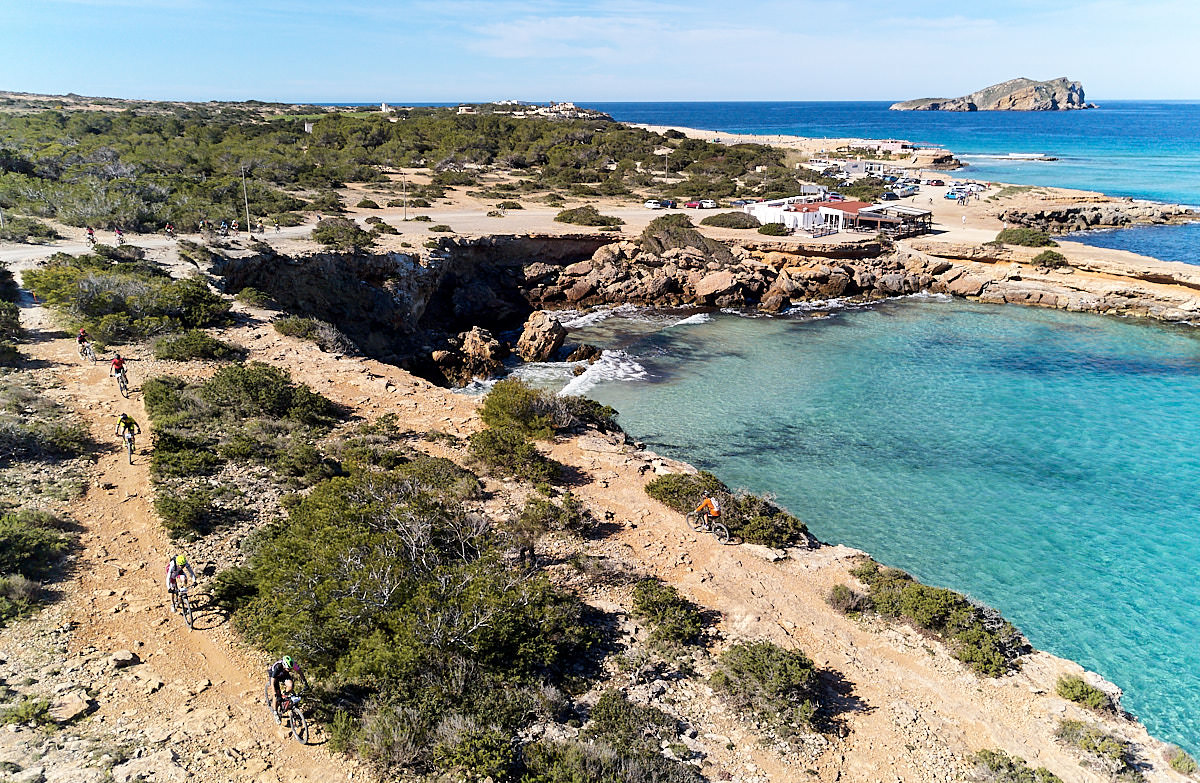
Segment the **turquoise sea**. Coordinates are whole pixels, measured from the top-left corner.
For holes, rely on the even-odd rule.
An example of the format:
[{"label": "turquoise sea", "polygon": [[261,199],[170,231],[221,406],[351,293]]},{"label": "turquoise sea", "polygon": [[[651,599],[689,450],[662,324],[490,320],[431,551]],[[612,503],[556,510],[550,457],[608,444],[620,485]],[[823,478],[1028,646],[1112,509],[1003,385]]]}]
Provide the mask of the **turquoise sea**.
[{"label": "turquoise sea", "polygon": [[621,426],[652,449],[712,470],[732,486],[773,493],[823,540],[858,547],[933,584],[953,587],[999,609],[1028,635],[1034,645],[1095,670],[1125,689],[1125,707],[1139,716],[1155,735],[1200,752],[1200,497],[1200,334],[1190,329],[1033,308],[985,305],[940,297],[918,297],[837,311],[826,319],[799,313],[777,318],[619,311],[581,316],[572,336],[610,348],[602,361],[576,380],[567,365],[528,365],[518,373],[546,387],[584,393],[619,409]]}]

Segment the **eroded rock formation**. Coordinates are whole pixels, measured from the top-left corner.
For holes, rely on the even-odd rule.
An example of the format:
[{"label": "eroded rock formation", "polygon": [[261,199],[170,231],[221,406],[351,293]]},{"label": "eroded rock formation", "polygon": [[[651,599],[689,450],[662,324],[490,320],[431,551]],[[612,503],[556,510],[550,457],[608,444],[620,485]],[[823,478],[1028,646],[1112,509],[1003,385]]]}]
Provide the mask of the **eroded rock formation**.
[{"label": "eroded rock formation", "polygon": [[1095,108],[1095,104],[1086,103],[1082,84],[1064,77],[1041,82],[1023,78],[1012,79],[957,98],[929,98],[904,101],[893,104],[889,109],[901,111],[1050,111]]}]

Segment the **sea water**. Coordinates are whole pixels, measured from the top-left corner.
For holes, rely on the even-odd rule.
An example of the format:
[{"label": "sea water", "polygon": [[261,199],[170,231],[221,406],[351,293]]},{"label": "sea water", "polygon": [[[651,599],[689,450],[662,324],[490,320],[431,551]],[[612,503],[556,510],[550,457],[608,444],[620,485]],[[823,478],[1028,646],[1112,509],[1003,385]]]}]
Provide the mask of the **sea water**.
[{"label": "sea water", "polygon": [[1158,736],[1200,752],[1200,460],[1200,336],[1192,330],[1090,315],[926,297],[832,311],[828,318],[801,313],[776,318],[624,312],[589,316],[571,336],[611,349],[585,375],[575,379],[566,365],[539,365],[521,370],[545,386],[583,393],[619,409],[621,426],[652,449],[713,471],[732,486],[773,493],[823,541],[850,544],[931,584],[951,587],[997,608],[1027,634],[1034,645],[1095,670],[1125,689],[1124,704]]},{"label": "sea water", "polygon": [[1093,246],[1124,250],[1163,260],[1200,265],[1200,221],[1179,225],[1144,225],[1118,229],[1086,231],[1067,235],[1066,239]]},{"label": "sea water", "polygon": [[[587,106],[608,113],[618,121],[680,126],[736,133],[795,135],[820,138],[894,138],[943,146],[957,154],[968,166],[955,175],[1018,184],[1058,186],[1200,206],[1200,102],[1141,101],[1101,101],[1098,109],[1057,112],[889,112],[889,102],[840,102],[755,102],[595,103]],[[1007,159],[1009,153],[1041,154],[1059,159],[1049,162]]]}]

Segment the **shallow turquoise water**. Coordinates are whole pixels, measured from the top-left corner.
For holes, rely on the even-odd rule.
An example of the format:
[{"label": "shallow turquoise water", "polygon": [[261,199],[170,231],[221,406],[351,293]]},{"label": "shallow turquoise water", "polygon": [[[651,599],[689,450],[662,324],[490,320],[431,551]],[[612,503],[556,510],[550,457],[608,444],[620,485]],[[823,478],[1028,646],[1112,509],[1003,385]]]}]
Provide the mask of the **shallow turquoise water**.
[{"label": "shallow turquoise water", "polygon": [[[722,314],[663,329],[680,317],[614,318],[581,329],[573,336],[623,348],[587,375],[588,394],[617,408],[627,432],[658,450],[712,470],[731,485],[776,493],[780,502],[808,522],[819,539],[862,547],[887,564],[903,567],[927,582],[953,587],[996,607],[1026,632],[1035,646],[1078,661],[1126,689],[1125,705],[1159,736],[1200,752],[1200,460],[1200,335],[1189,330],[1080,314],[939,300],[908,300],[837,312],[830,318],[745,318]],[[527,370],[549,385],[568,377],[560,365]]]}]

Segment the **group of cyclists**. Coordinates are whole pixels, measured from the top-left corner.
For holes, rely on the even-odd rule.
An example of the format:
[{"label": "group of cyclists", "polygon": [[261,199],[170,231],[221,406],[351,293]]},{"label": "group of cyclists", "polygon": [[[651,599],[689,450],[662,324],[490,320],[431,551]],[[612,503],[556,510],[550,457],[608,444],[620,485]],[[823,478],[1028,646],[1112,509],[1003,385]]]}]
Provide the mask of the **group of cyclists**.
[{"label": "group of cyclists", "polygon": [[[278,714],[285,693],[289,693],[295,688],[297,678],[307,687],[307,680],[298,663],[290,656],[285,656],[269,666],[267,676],[267,691],[274,694],[274,703],[269,705]],[[169,600],[178,590],[180,580],[185,587],[196,582],[196,573],[184,554],[179,553],[168,560],[166,572],[166,586]],[[117,420],[115,435],[120,438],[132,438],[141,433],[140,425],[128,412],[122,412]],[[126,361],[118,352],[111,362],[111,375],[124,377]],[[85,327],[78,331],[77,342],[82,356],[86,347],[90,347],[90,339]],[[181,606],[176,611],[183,611]]]},{"label": "group of cyclists", "polygon": [[[240,222],[235,218],[231,221],[221,220],[219,225],[205,218],[198,221],[198,232],[202,234],[211,233],[227,236],[231,231],[235,235],[240,234],[241,228]],[[93,226],[87,226],[86,231],[87,242],[91,247],[96,245],[96,232]],[[164,233],[171,239],[175,239],[177,234],[176,226],[169,222],[164,225]],[[117,246],[122,245],[126,242],[123,230],[118,227],[113,229]],[[261,221],[256,225],[251,225],[249,230],[261,233],[266,233],[266,223]],[[281,227],[278,219],[273,219],[273,226],[276,233],[280,233]]]}]

